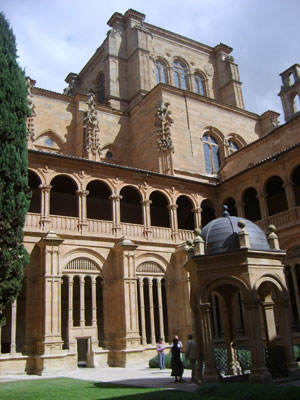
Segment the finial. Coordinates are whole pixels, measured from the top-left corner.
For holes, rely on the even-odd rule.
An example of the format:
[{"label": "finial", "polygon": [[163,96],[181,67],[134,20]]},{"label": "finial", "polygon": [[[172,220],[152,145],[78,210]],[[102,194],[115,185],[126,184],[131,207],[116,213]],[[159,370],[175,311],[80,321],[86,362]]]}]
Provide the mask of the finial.
[{"label": "finial", "polygon": [[239,228],[243,229],[244,227],[245,229],[246,224],[244,220],[239,220],[237,224],[238,224]]},{"label": "finial", "polygon": [[199,228],[195,228],[194,231],[194,236],[196,237],[201,236],[201,229]]},{"label": "finial", "polygon": [[230,215],[228,211],[228,206],[227,205],[223,205],[223,217],[231,216]]},{"label": "finial", "polygon": [[186,242],[186,243],[190,248],[193,244],[193,240],[191,239],[187,239]]}]

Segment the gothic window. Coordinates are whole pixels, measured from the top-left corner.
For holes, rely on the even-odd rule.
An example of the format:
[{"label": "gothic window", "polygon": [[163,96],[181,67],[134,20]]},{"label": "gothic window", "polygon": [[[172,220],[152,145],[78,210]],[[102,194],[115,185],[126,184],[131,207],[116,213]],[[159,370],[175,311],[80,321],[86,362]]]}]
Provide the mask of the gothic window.
[{"label": "gothic window", "polygon": [[203,137],[203,141],[204,155],[206,171],[209,175],[215,173],[219,170],[220,166],[220,162],[219,147],[217,142],[214,138],[214,137],[209,134],[204,134]]},{"label": "gothic window", "polygon": [[231,154],[238,150],[239,148],[238,146],[233,140],[229,139],[228,142],[229,154]]},{"label": "gothic window", "polygon": [[97,93],[97,100],[99,103],[103,103],[105,99],[105,75],[102,73],[101,72],[98,78]]},{"label": "gothic window", "polygon": [[168,83],[167,71],[167,67],[165,63],[164,62],[160,60],[156,60],[155,63],[155,71],[156,83]]},{"label": "gothic window", "polygon": [[288,209],[286,196],[284,187],[283,186],[283,182],[281,178],[277,176],[272,176],[268,181],[266,185],[267,204],[269,215],[270,216],[284,211]]},{"label": "gothic window", "polygon": [[195,74],[194,75],[194,82],[195,92],[198,94],[202,95],[206,95],[205,84],[204,78],[203,78],[201,74],[197,73]]},{"label": "gothic window", "polygon": [[175,60],[173,63],[174,84],[177,87],[181,89],[187,90],[188,88],[188,84],[187,69],[185,65],[180,61],[179,60]]}]

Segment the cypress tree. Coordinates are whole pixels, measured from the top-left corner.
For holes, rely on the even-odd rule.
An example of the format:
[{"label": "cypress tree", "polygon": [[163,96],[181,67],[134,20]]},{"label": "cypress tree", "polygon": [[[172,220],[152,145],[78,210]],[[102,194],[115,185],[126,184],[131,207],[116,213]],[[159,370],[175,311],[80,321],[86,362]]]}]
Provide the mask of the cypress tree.
[{"label": "cypress tree", "polygon": [[27,90],[24,73],[17,62],[17,54],[14,34],[3,14],[0,12],[0,325],[5,323],[3,315],[4,308],[12,303],[21,289],[24,267],[29,261],[29,257],[23,245],[23,229],[27,210],[29,206],[30,190],[28,184],[27,157],[27,142],[26,119],[28,115]]}]

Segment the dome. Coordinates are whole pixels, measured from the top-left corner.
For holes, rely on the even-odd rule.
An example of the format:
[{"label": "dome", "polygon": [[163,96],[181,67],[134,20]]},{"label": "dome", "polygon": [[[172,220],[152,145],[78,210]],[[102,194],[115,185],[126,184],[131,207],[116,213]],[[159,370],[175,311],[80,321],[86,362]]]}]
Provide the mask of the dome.
[{"label": "dome", "polygon": [[227,207],[224,205],[224,210],[223,217],[213,220],[210,222],[202,229],[201,236],[206,242],[206,254],[212,254],[226,252],[235,251],[240,249],[238,236],[238,232],[242,229],[238,225],[238,221],[243,221],[245,225],[245,230],[249,233],[250,248],[254,250],[265,250],[270,251],[270,247],[266,236],[262,229],[251,221],[243,218],[232,216],[227,212]]}]

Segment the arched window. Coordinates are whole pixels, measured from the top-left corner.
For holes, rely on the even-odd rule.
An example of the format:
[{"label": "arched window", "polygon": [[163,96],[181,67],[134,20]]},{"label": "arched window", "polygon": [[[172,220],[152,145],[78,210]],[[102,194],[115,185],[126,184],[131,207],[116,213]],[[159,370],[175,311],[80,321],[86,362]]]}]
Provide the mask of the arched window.
[{"label": "arched window", "polygon": [[202,75],[198,73],[195,73],[194,76],[194,84],[195,92],[198,94],[202,95],[206,95],[205,84],[205,83],[204,79]]},{"label": "arched window", "polygon": [[37,213],[41,213],[41,194],[40,189],[39,187],[41,183],[40,179],[37,174],[33,172],[30,170],[28,170],[28,181],[30,188],[32,192],[32,196],[30,201],[29,212]]},{"label": "arched window", "polygon": [[120,204],[121,222],[124,222],[136,224],[143,224],[142,208],[141,203],[141,199],[140,195],[137,190],[129,186],[122,188],[120,194],[122,197]]},{"label": "arched window", "polygon": [[296,167],[292,175],[293,188],[294,194],[296,207],[300,205],[300,165],[297,167]]},{"label": "arched window", "polygon": [[176,203],[178,207],[177,209],[177,213],[178,227],[180,229],[190,230],[194,230],[195,228],[193,206],[189,198],[183,195],[178,198]]},{"label": "arched window", "polygon": [[294,113],[298,113],[300,110],[300,98],[299,94],[295,93],[293,95],[292,93],[291,99],[293,111]]},{"label": "arched window", "polygon": [[220,164],[219,147],[217,142],[214,138],[214,137],[209,134],[204,134],[203,137],[204,156],[205,162],[206,171],[208,174],[212,174],[217,172],[220,168]]},{"label": "arched window", "polygon": [[233,153],[239,149],[238,145],[232,140],[230,139],[229,138],[228,143],[229,155]]},{"label": "arched window", "polygon": [[166,227],[170,227],[169,214],[168,206],[169,204],[167,199],[162,193],[158,191],[155,191],[151,193],[150,198],[151,202],[150,207],[151,225],[154,226]]},{"label": "arched window", "polygon": [[76,194],[77,187],[75,183],[72,179],[67,176],[62,175],[58,175],[52,179],[51,184],[52,188],[50,194],[50,214],[54,215],[58,215],[78,217],[78,198]]},{"label": "arched window", "polygon": [[87,186],[87,190],[89,191],[89,195],[87,197],[87,218],[103,220],[112,220],[112,207],[110,197],[111,193],[108,187],[105,183],[98,181],[91,181]]},{"label": "arched window", "polygon": [[99,103],[103,103],[105,99],[105,75],[102,73],[101,72],[98,78],[97,93],[97,100]]},{"label": "arched window", "polygon": [[202,208],[201,217],[201,223],[202,227],[203,227],[211,221],[215,219],[216,218],[215,211],[214,207],[210,200],[206,199],[201,203],[201,210]]},{"label": "arched window", "polygon": [[228,211],[231,216],[237,216],[237,212],[236,203],[234,199],[235,198],[229,197],[224,201],[223,205],[226,205],[228,207]]},{"label": "arched window", "polygon": [[243,202],[245,218],[250,220],[254,222],[256,221],[261,220],[261,215],[259,201],[257,197],[257,191],[253,188],[248,188],[244,193],[243,198]]},{"label": "arched window", "polygon": [[181,89],[187,90],[188,89],[187,70],[186,66],[180,61],[178,60],[174,60],[173,64],[174,84],[177,87]]},{"label": "arched window", "polygon": [[285,190],[283,186],[283,182],[281,178],[277,176],[272,176],[267,182],[265,190],[266,191],[267,199],[267,203],[269,216],[285,211],[288,207],[287,206],[287,202],[286,197]]},{"label": "arched window", "polygon": [[158,59],[158,60],[155,61],[155,71],[156,83],[168,83],[167,67],[166,64],[162,61]]}]

